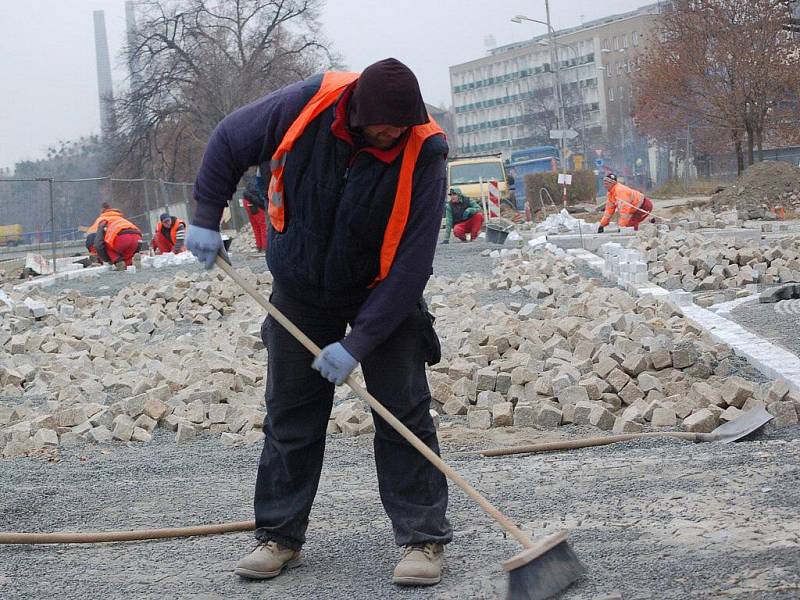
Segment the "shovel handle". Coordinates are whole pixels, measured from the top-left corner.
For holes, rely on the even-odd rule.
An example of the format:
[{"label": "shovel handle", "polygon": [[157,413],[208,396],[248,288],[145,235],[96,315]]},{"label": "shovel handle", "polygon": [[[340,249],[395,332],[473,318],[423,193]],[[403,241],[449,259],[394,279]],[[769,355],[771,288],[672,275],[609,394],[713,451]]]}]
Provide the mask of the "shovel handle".
[{"label": "shovel handle", "polygon": [[[363,387],[351,375],[345,381],[357,395],[368,403],[371,408],[416,449],[447,477],[457,485],[491,517],[509,532],[524,548],[532,548],[534,544],[533,540],[481,494],[458,473],[446,463]],[[215,264],[221,269],[264,309],[299,342],[316,357],[321,353],[321,349],[260,293],[241,276],[237,270],[218,255]]]},{"label": "shovel handle", "polygon": [[695,442],[699,441],[698,434],[691,432],[647,432],[645,433],[635,433],[557,441],[522,446],[493,449],[479,452],[483,457],[495,457],[526,453],[538,453],[600,446],[642,438],[657,437],[673,437]]}]

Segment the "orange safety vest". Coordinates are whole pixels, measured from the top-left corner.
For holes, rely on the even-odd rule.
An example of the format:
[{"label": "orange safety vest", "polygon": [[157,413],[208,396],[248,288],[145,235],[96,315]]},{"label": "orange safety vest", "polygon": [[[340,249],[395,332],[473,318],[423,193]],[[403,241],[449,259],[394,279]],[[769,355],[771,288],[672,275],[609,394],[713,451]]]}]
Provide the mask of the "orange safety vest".
[{"label": "orange safety vest", "polygon": [[[181,219],[175,218],[171,228],[169,237],[173,245],[176,243],[176,239],[177,231],[181,224],[185,224]],[[160,235],[162,231],[163,227],[162,223],[160,220],[156,227],[156,236]]]},{"label": "orange safety vest", "polygon": [[[308,102],[286,132],[270,161],[271,177],[267,193],[268,203],[268,212],[272,226],[277,232],[283,232],[285,227],[284,169],[288,154],[309,124],[325,110],[336,102],[345,88],[359,77],[359,73],[347,72],[327,72],[323,76],[320,88]],[[380,269],[372,286],[387,277],[401,240],[410,210],[412,191],[412,180],[417,158],[426,139],[431,136],[445,133],[429,115],[430,121],[424,125],[412,126],[404,149],[392,211],[383,238],[380,254]]]},{"label": "orange safety vest", "polygon": [[111,208],[104,211],[98,216],[94,222],[86,231],[87,234],[96,232],[100,222],[106,220],[110,217],[120,217],[124,218],[123,212],[117,209]]},{"label": "orange safety vest", "polygon": [[616,183],[608,192],[606,205],[603,217],[600,222],[601,227],[606,227],[617,210],[619,204],[620,219],[619,217],[619,227],[626,227],[631,218],[638,210],[644,201],[645,197],[643,193],[619,183]]},{"label": "orange safety vest", "polygon": [[112,216],[104,219],[107,223],[104,239],[107,246],[114,247],[114,243],[118,235],[123,232],[126,231],[141,233],[138,227],[129,221],[122,217]]}]

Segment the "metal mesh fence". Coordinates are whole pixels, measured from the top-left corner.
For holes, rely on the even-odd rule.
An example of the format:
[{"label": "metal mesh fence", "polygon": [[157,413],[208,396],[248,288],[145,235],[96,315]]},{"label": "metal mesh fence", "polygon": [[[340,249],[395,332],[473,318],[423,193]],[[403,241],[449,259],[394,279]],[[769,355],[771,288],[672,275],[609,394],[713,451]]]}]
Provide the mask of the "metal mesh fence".
[{"label": "metal mesh fence", "polygon": [[74,180],[37,179],[0,179],[0,269],[23,261],[32,254],[45,259],[50,267],[57,271],[56,258],[85,253],[85,230],[92,224],[101,211],[101,205],[105,202],[124,211],[126,218],[140,227],[145,241],[151,239],[160,214],[166,212],[187,221],[191,220],[193,206],[191,202],[192,184],[139,179],[117,179],[105,178]]}]

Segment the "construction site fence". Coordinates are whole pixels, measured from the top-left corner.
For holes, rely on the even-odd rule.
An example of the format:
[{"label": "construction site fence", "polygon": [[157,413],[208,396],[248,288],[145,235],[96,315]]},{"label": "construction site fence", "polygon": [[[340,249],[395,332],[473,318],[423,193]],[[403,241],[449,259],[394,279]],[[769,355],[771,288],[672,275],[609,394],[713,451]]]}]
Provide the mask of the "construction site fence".
[{"label": "construction site fence", "polygon": [[[98,178],[82,179],[41,178],[0,178],[0,270],[6,261],[13,260],[17,262],[32,254],[45,258],[56,272],[56,258],[85,254],[86,229],[92,224],[100,213],[102,204],[106,203],[123,211],[126,218],[140,228],[144,240],[150,243],[161,214],[166,213],[190,223],[194,210],[191,182],[173,182],[149,179]],[[239,190],[224,215],[222,228],[238,230],[248,221]]]}]

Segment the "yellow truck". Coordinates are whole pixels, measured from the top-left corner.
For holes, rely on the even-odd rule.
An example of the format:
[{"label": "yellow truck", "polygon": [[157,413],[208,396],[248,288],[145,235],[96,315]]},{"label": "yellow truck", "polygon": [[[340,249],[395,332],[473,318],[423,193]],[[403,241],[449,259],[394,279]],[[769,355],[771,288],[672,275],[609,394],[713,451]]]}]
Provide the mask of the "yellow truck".
[{"label": "yellow truck", "polygon": [[20,243],[22,239],[23,229],[20,224],[14,224],[10,225],[0,225],[0,245],[14,246]]},{"label": "yellow truck", "polygon": [[514,206],[513,192],[510,188],[513,183],[506,171],[501,154],[456,158],[448,162],[448,187],[458,187],[465,196],[478,200],[481,198],[481,190],[480,181],[483,180],[483,195],[488,197],[488,182],[493,179],[497,180],[501,199],[510,201],[511,205]]}]

